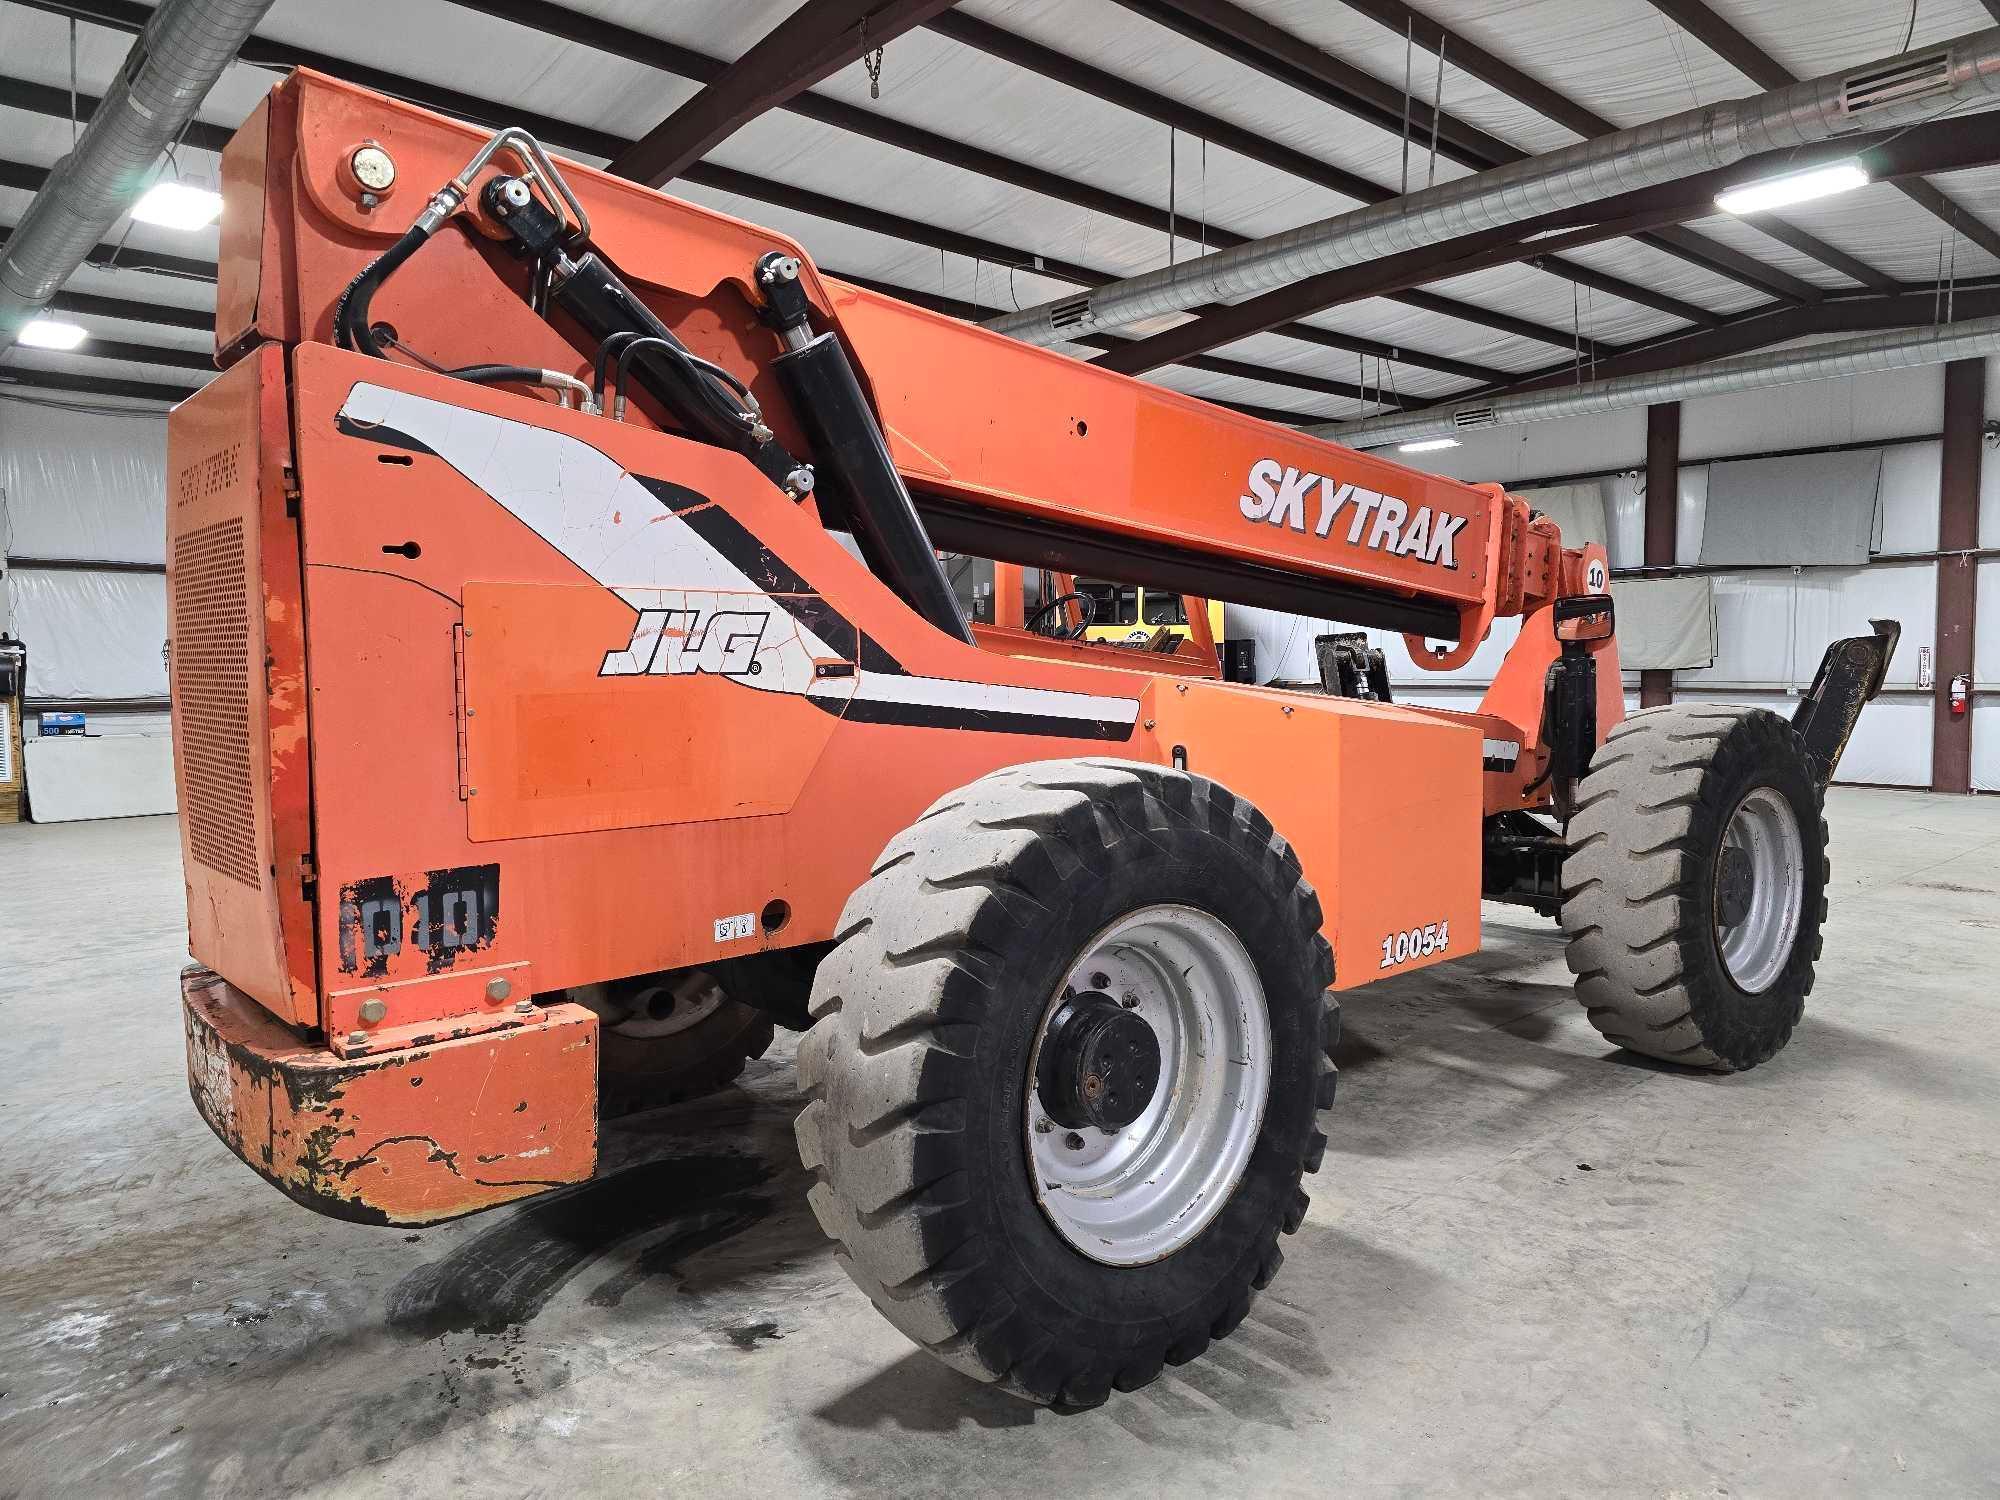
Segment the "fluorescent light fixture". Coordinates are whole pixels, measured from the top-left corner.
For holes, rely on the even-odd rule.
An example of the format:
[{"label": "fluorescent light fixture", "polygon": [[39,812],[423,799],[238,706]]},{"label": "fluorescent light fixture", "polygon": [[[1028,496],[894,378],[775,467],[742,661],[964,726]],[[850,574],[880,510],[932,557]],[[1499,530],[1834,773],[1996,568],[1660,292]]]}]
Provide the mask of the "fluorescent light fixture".
[{"label": "fluorescent light fixture", "polygon": [[1726,190],[1716,196],[1717,206],[1730,213],[1742,216],[1854,190],[1869,184],[1871,178],[1857,162],[1849,161],[1825,167],[1787,174],[1750,183]]},{"label": "fluorescent light fixture", "polygon": [[175,181],[161,181],[150,188],[130,212],[136,221],[176,230],[189,231],[205,227],[215,221],[221,212],[223,200],[219,194],[208,189]]},{"label": "fluorescent light fixture", "polygon": [[36,318],[27,323],[18,334],[19,343],[28,347],[63,351],[75,349],[87,338],[87,331],[79,325],[50,318]]},{"label": "fluorescent light fixture", "polygon": [[1397,448],[1397,452],[1413,454],[1445,450],[1461,446],[1458,439],[1450,437],[1439,437],[1402,443]]}]

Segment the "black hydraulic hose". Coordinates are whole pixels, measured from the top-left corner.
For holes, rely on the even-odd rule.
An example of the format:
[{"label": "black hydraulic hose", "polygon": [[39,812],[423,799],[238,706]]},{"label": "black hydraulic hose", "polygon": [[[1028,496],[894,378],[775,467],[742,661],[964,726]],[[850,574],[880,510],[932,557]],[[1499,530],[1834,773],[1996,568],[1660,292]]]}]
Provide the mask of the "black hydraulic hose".
[{"label": "black hydraulic hose", "polygon": [[648,336],[636,331],[628,330],[611,333],[602,340],[594,360],[592,389],[594,398],[601,408],[604,403],[609,362],[616,353],[631,341]]},{"label": "black hydraulic hose", "polygon": [[485,364],[453,368],[444,373],[474,383],[489,384],[518,382],[541,384],[545,375],[542,368],[502,364]]},{"label": "black hydraulic hose", "polygon": [[336,342],[339,347],[355,349],[376,358],[387,358],[372,329],[369,312],[373,296],[387,278],[403,265],[429,239],[431,232],[419,223],[411,226],[389,249],[368,264],[344,290],[336,306],[334,325]]},{"label": "black hydraulic hose", "polygon": [[620,340],[620,346],[615,361],[615,373],[611,385],[613,404],[609,409],[618,415],[622,414],[631,362],[635,351],[650,345],[671,353],[673,345],[669,338],[647,334],[635,334]]},{"label": "black hydraulic hose", "polygon": [[631,362],[644,348],[655,347],[683,366],[684,376],[715,414],[730,423],[746,428],[759,417],[755,410],[725,405],[709,380],[718,380],[737,392],[746,402],[753,401],[747,385],[726,369],[694,354],[670,337],[644,335],[624,340],[617,356],[613,390],[615,403],[623,403]]}]

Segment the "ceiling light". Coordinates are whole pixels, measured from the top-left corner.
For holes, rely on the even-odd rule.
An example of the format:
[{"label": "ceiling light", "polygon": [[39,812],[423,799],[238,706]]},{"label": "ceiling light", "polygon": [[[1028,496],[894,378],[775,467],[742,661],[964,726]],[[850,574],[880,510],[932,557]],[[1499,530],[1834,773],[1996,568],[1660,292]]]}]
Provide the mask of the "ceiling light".
[{"label": "ceiling light", "polygon": [[18,337],[20,344],[30,347],[53,350],[73,350],[87,338],[87,330],[76,324],[49,318],[35,318],[22,328]]},{"label": "ceiling light", "polygon": [[176,230],[190,231],[210,225],[220,215],[223,200],[219,194],[207,189],[175,181],[162,181],[148,190],[131,212],[136,221]]},{"label": "ceiling light", "polygon": [[1731,214],[1744,215],[1786,206],[1853,190],[1868,185],[1871,178],[1857,162],[1849,161],[1825,167],[1773,177],[1726,190],[1715,197],[1718,207]]},{"label": "ceiling light", "polygon": [[1398,445],[1397,452],[1412,454],[1444,450],[1461,446],[1458,439],[1450,437],[1439,437],[1408,442]]}]

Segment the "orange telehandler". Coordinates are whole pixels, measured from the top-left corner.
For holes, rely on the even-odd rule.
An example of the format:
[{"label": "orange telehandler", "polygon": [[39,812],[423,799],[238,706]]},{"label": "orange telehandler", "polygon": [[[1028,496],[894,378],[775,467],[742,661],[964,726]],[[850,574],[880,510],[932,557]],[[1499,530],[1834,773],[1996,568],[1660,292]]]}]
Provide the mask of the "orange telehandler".
[{"label": "orange telehandler", "polygon": [[[1144,1383],[1235,1327],[1307,1209],[1300,1178],[1321,1164],[1340,991],[1474,951],[1484,896],[1559,911],[1590,1020],[1620,1046],[1717,1069],[1752,1067],[1785,1044],[1810,986],[1826,890],[1822,789],[1893,645],[1894,629],[1836,644],[1797,718],[1703,706],[1625,716],[1603,549],[1571,547],[1519,497],[1426,475],[986,332],[827,276],[783,237],[404,104],[304,71],[274,89],[225,152],[215,381],[172,414],[168,505],[173,687],[191,953],[183,988],[191,1092],[216,1134],[271,1183],[317,1211],[387,1225],[438,1221],[588,1178],[601,1115],[724,1083],[782,1027],[796,1028],[812,1206],[857,1284],[911,1337],[959,1369],[1040,1400],[1081,1406]],[[1461,663],[1503,616],[1522,628],[1477,713],[1399,706],[1366,636],[1324,637],[1319,692],[1223,682],[1211,651],[1135,651],[1005,622],[968,626],[937,550],[1402,631],[1420,663]]]}]

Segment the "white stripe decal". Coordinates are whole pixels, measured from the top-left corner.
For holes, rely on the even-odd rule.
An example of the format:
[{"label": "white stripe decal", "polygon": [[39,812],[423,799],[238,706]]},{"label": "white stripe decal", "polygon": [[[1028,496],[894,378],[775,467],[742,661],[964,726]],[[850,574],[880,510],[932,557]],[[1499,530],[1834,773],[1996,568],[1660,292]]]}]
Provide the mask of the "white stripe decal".
[{"label": "white stripe decal", "polygon": [[[364,382],[352,387],[340,413],[359,428],[382,426],[422,443],[592,578],[641,613],[633,647],[646,646],[648,661],[664,665],[651,651],[665,613],[677,610],[717,613],[770,597],[609,456],[567,434]],[[1137,720],[1137,699],[890,673],[862,672],[856,677],[817,678],[813,665],[839,657],[831,646],[781,610],[773,609],[774,624],[757,651],[758,672],[724,674],[746,687],[828,699],[858,698],[881,703],[1130,725]],[[618,676],[646,672],[634,650],[614,653]]]}]

